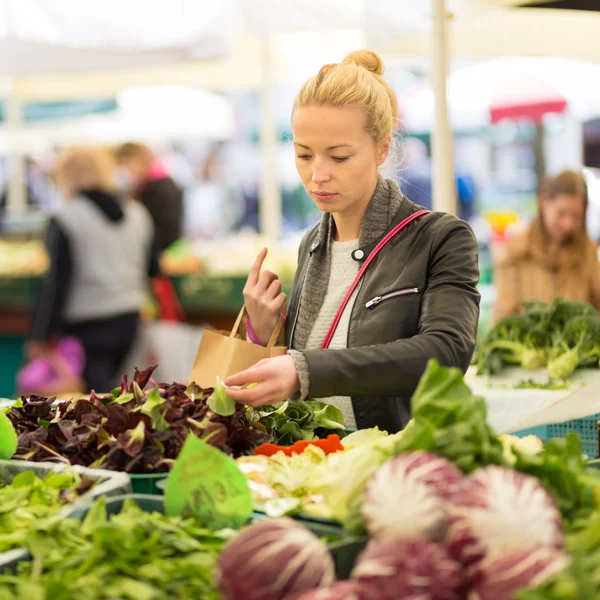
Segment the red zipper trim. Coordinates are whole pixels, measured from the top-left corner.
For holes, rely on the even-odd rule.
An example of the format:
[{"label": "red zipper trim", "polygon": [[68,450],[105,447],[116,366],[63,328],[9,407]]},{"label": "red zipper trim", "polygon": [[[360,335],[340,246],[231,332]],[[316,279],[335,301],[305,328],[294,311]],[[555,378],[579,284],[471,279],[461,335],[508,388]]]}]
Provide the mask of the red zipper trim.
[{"label": "red zipper trim", "polygon": [[327,349],[329,346],[341,319],[342,315],[365,272],[369,266],[390,240],[409,224],[416,219],[430,212],[427,210],[421,210],[409,216],[400,223],[393,229],[382,239],[364,262],[343,300],[339,308],[322,345],[321,349]]}]

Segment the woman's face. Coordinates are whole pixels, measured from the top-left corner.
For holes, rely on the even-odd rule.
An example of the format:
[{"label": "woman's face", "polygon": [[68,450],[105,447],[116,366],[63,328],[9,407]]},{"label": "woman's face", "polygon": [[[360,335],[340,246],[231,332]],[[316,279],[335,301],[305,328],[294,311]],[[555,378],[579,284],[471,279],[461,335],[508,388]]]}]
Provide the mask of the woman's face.
[{"label": "woman's face", "polygon": [[559,244],[564,244],[573,238],[575,234],[583,228],[585,216],[584,203],[581,197],[574,195],[558,195],[553,198],[542,197],[542,216],[545,228],[552,241]]},{"label": "woman's face", "polygon": [[354,214],[362,215],[371,198],[377,183],[377,169],[385,160],[388,154],[390,143],[389,139],[376,146],[370,134],[365,131],[365,120],[362,110],[358,108],[315,105],[295,109],[292,118],[292,127],[296,159],[296,168],[309,195],[320,209],[327,212],[350,216]]}]

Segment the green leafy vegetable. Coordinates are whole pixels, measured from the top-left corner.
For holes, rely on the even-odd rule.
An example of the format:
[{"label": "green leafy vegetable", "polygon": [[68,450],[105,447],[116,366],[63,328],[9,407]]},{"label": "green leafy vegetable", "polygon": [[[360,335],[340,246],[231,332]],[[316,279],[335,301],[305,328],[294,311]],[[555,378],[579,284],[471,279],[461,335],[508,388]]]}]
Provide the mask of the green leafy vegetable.
[{"label": "green leafy vegetable", "polygon": [[483,465],[496,464],[505,465],[502,445],[493,429],[487,424],[487,408],[483,399],[475,396],[464,382],[462,371],[456,368],[440,367],[436,360],[430,360],[426,369],[413,396],[413,419],[405,435],[397,442],[396,453],[412,450],[430,450],[450,460],[466,472],[470,472]]},{"label": "green leafy vegetable", "polygon": [[57,514],[66,503],[76,499],[78,495],[88,490],[91,482],[87,480],[83,481],[79,475],[73,472],[52,473],[43,479],[37,477],[33,471],[25,471],[15,476],[9,485],[0,485],[0,552],[23,546],[30,526],[43,527],[49,518]]},{"label": "green leafy vegetable", "polygon": [[494,375],[499,373],[505,365],[516,365],[526,369],[537,369],[545,366],[551,381],[562,381],[568,377],[578,368],[600,368],[600,317],[591,305],[581,302],[572,302],[559,298],[549,305],[538,302],[524,303],[525,314],[509,316],[497,323],[482,341],[477,360],[479,373]]},{"label": "green leafy vegetable", "polygon": [[17,449],[18,443],[18,436],[12,423],[3,411],[0,411],[0,459],[5,460],[11,458]]},{"label": "green leafy vegetable", "polygon": [[531,389],[554,390],[564,390],[569,388],[569,385],[567,381],[556,381],[538,382],[532,379],[525,379],[520,381],[515,385],[514,384],[513,389]]},{"label": "green leafy vegetable", "polygon": [[513,451],[517,458],[514,468],[520,471],[538,478],[555,497],[562,514],[569,520],[575,519],[587,515],[594,509],[600,506],[600,481],[595,474],[589,472],[586,468],[586,461],[581,450],[579,436],[575,434],[569,434],[566,438],[554,439],[547,441],[542,452],[536,454],[520,452],[517,447]]},{"label": "green leafy vegetable", "polygon": [[163,432],[169,428],[169,424],[164,417],[161,411],[166,399],[161,396],[160,391],[156,386],[149,394],[145,402],[139,407],[139,411],[143,414],[149,416],[151,419],[153,429],[159,432]]},{"label": "green leafy vegetable", "polygon": [[[251,414],[259,414],[258,422],[265,428],[267,432],[274,436],[276,443],[280,445],[291,446],[295,441],[305,440],[309,441],[318,438],[326,437],[333,430],[341,437],[345,436],[343,414],[334,406],[314,400],[308,400],[295,403],[284,402],[272,406],[268,405],[260,407],[256,410],[248,409]],[[253,420],[252,415],[248,419]]]},{"label": "green leafy vegetable", "polygon": [[224,384],[219,377],[218,379],[213,392],[207,402],[210,409],[219,416],[230,416],[234,414],[236,410],[235,401],[228,395]]},{"label": "green leafy vegetable", "polygon": [[190,434],[206,440],[209,444],[235,457],[249,453],[257,446],[270,440],[264,429],[249,421],[245,405],[233,403],[234,411],[226,416],[210,410],[207,400],[214,390],[201,388],[193,383],[188,386],[176,383],[156,383],[151,378],[154,367],[142,371],[136,370],[131,384],[123,375],[121,386],[108,395],[100,397],[94,394],[87,398],[56,403],[53,399],[36,396],[20,400],[8,409],[7,416],[18,433],[18,446],[13,458],[38,462],[53,461],[138,474],[167,472]]},{"label": "green leafy vegetable", "polygon": [[28,546],[34,557],[34,562],[20,563],[17,576],[8,575],[0,576],[0,598],[26,598],[61,600],[106,600],[116,598],[135,600],[157,600],[161,598],[202,598],[206,600],[217,600],[219,595],[214,586],[214,582],[219,554],[229,536],[226,532],[214,533],[199,526],[195,520],[170,517],[154,512],[144,512],[132,500],[127,500],[119,514],[107,516],[105,502],[104,497],[95,503],[82,523],[72,519],[63,519],[46,528],[34,531],[27,539]]}]

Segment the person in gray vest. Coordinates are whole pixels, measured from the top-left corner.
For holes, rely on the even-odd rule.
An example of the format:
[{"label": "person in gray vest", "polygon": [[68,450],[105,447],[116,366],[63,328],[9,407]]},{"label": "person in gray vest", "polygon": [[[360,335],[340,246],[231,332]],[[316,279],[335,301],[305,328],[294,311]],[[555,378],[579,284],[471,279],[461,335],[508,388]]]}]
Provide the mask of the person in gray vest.
[{"label": "person in gray vest", "polygon": [[159,268],[154,242],[154,227],[148,210],[138,201],[119,197],[114,180],[114,159],[107,150],[95,148],[70,149],[58,158],[54,172],[55,184],[65,201],[52,218],[46,231],[46,245],[50,258],[50,265],[34,315],[27,353],[30,359],[49,353],[55,339],[63,335],[77,336],[84,346],[86,357],[84,376],[88,389],[100,393],[108,391],[117,385],[120,366],[133,346],[138,326],[140,309],[144,301],[150,278],[158,274]]}]

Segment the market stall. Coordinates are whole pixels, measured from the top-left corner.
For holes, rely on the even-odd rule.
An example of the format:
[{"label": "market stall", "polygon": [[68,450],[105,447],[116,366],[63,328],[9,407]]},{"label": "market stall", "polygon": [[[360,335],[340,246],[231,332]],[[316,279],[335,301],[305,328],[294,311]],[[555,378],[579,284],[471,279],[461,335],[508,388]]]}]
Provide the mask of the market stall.
[{"label": "market stall", "polygon": [[[83,588],[92,600],[136,593],[152,598],[176,591],[185,598],[297,600],[356,598],[457,600],[468,598],[503,600],[589,600],[598,596],[598,523],[600,476],[582,455],[577,436],[543,442],[537,438],[499,437],[486,421],[485,403],[467,386],[460,371],[430,362],[413,397],[413,418],[404,431],[391,435],[377,429],[345,433],[335,408],[319,405],[262,407],[259,415],[228,400],[224,389],[206,390],[174,384],[156,386],[150,370],[137,374],[109,395],[55,405],[50,401],[22,401],[0,414],[0,431],[15,427],[14,441],[0,445],[1,454],[35,462],[0,461],[0,496],[18,499],[20,515],[35,515],[36,498],[43,493],[55,500],[35,519],[16,520],[10,510],[4,510],[0,540],[0,558],[0,594],[12,600],[27,590],[65,600]],[[163,483],[150,489],[154,495],[78,497],[79,481],[64,464],[59,468],[60,479],[42,472],[38,462],[45,452],[72,464],[94,459],[95,468],[130,473],[133,485],[156,470]],[[136,415],[125,432],[106,438],[105,433],[118,426],[120,414]],[[173,460],[161,461],[155,444],[159,439]],[[86,421],[87,444],[70,416]],[[48,421],[46,442],[32,443],[44,428]],[[107,411],[109,419],[94,419],[95,411]],[[289,557],[283,566],[272,557]],[[77,476],[84,479],[88,472],[82,467]],[[292,433],[305,430],[298,441]]]}]

